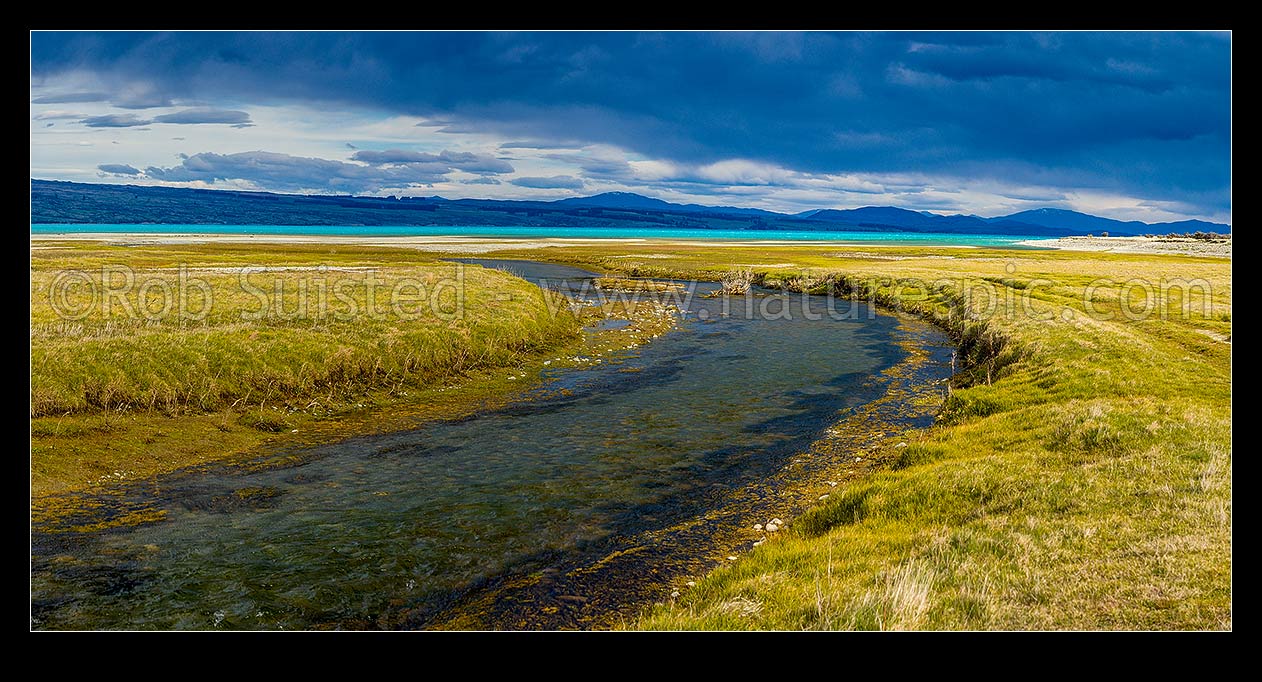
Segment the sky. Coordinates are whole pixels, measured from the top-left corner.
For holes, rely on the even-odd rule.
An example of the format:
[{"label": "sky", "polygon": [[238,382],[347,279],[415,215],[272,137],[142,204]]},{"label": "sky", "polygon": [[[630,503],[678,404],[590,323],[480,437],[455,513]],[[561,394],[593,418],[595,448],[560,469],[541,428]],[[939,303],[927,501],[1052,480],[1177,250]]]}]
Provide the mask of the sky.
[{"label": "sky", "polygon": [[1067,208],[1119,219],[1152,222],[1193,218],[1231,222],[1231,34],[1156,32],[996,32],[901,33],[669,32],[663,33],[311,32],[32,32],[31,37],[31,178],[285,192],[548,200],[623,190],[679,203],[763,208],[782,212],[875,206],[992,216],[1041,207]]}]

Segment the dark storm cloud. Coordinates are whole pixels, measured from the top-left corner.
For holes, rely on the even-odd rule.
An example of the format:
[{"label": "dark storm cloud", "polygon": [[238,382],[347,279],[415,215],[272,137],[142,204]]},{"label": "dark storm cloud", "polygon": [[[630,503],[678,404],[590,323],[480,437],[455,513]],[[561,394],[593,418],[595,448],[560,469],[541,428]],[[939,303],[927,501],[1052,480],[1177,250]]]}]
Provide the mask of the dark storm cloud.
[{"label": "dark storm cloud", "polygon": [[172,101],[168,98],[157,93],[149,92],[138,92],[136,93],[127,93],[111,99],[110,103],[116,107],[126,109],[141,109],[167,107],[172,106]]},{"label": "dark storm cloud", "polygon": [[444,180],[454,167],[444,163],[420,163],[384,166],[364,165],[320,158],[302,157],[268,151],[254,151],[231,154],[201,153],[183,158],[181,165],[167,168],[148,167],[144,174],[158,180],[176,182],[203,181],[211,184],[220,181],[246,181],[262,187],[281,190],[322,190],[334,192],[374,192],[382,189],[430,184]]},{"label": "dark storm cloud", "polygon": [[426,117],[450,130],[493,134],[537,148],[606,143],[652,158],[698,165],[737,157],[811,173],[920,173],[1123,192],[1155,200],[1195,202],[1207,211],[1230,209],[1230,37],[1221,33],[837,33],[497,34],[285,33],[127,34],[33,33],[32,73],[36,83],[64,72],[96,72],[105,83],[147,82],[165,97],[267,102],[340,103]]},{"label": "dark storm cloud", "polygon": [[33,116],[33,120],[45,120],[68,119],[81,119],[85,118],[85,114],[72,111],[50,110],[38,114]]},{"label": "dark storm cloud", "polygon": [[143,126],[151,124],[153,121],[147,119],[143,119],[133,114],[107,114],[109,115],[94,116],[82,119],[80,122],[87,127],[100,128],[121,128]]},{"label": "dark storm cloud", "polygon": [[618,155],[601,155],[585,150],[580,152],[548,154],[544,157],[577,165],[582,171],[585,177],[597,179],[624,180],[630,178],[633,174],[632,168],[626,159]]},{"label": "dark storm cloud", "polygon": [[514,171],[513,166],[507,162],[497,158],[465,152],[453,152],[445,150],[438,154],[394,149],[381,151],[365,150],[356,151],[352,159],[373,165],[426,164],[439,163],[465,172],[492,174],[510,173]]},{"label": "dark storm cloud", "polygon": [[96,167],[104,173],[113,175],[132,176],[137,176],[143,172],[132,166],[125,164],[101,164]]},{"label": "dark storm cloud", "polygon": [[168,114],[160,115],[154,118],[155,122],[174,124],[216,124],[239,125],[253,125],[248,113],[243,111],[219,109],[208,107],[198,107]]}]

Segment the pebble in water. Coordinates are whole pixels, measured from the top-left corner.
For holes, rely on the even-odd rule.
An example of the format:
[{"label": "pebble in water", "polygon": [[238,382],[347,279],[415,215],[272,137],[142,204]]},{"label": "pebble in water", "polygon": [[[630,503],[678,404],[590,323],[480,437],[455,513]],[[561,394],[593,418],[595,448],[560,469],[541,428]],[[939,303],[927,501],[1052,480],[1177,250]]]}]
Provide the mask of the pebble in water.
[{"label": "pebble in water", "polygon": [[778,524],[770,523],[765,526],[766,531],[771,532],[776,532],[779,528]]}]

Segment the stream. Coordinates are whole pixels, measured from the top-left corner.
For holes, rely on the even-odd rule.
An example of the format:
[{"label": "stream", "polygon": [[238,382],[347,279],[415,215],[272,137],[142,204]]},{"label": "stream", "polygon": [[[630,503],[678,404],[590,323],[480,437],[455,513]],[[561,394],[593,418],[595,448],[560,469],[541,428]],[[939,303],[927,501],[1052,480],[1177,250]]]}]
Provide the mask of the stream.
[{"label": "stream", "polygon": [[[259,470],[225,464],[170,474],[126,494],[167,512],[159,523],[76,534],[37,528],[32,531],[32,627],[39,629],[226,629],[399,628],[546,629],[608,627],[667,595],[682,575],[699,575],[752,540],[739,532],[753,521],[791,513],[784,496],[797,475],[821,475],[834,461],[803,462],[802,455],[837,422],[890,394],[891,386],[939,384],[950,374],[949,339],[929,325],[876,311],[861,302],[763,292],[760,297],[701,297],[716,287],[702,282],[682,303],[682,325],[658,339],[592,366],[545,371],[543,382],[501,409],[403,431],[348,438],[311,447],[297,465]],[[464,259],[570,292],[585,291],[589,272],[542,263]],[[908,410],[892,405],[881,421],[905,429],[932,423],[934,409]],[[891,378],[881,374],[907,359],[909,342],[929,353],[912,375]]]}]

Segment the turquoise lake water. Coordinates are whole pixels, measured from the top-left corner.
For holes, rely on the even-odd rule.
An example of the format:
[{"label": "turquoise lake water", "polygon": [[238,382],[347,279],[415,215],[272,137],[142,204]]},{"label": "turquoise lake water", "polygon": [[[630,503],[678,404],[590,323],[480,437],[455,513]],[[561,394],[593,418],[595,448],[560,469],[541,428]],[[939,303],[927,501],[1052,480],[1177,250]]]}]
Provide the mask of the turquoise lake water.
[{"label": "turquoise lake water", "polygon": [[890,232],[676,229],[652,229],[609,227],[493,226],[336,226],[135,224],[31,224],[31,234],[138,233],[150,234],[297,235],[379,236],[457,236],[480,237],[615,239],[773,240],[778,241],[829,241],[977,246],[1010,246],[1020,241],[1041,238],[1024,235],[990,235]]}]

